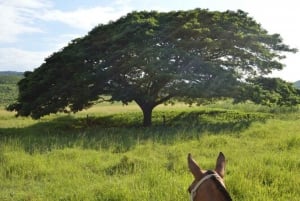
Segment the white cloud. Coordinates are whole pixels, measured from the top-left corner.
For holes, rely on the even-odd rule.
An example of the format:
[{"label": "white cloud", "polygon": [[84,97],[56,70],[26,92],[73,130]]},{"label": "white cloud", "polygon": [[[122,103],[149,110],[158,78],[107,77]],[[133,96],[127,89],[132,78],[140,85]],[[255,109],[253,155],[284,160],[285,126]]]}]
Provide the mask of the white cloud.
[{"label": "white cloud", "polygon": [[80,35],[72,34],[62,34],[64,35],[60,35],[57,37],[49,38],[45,38],[49,44],[51,44],[47,50],[48,51],[29,51],[17,48],[10,47],[6,47],[0,48],[0,71],[5,71],[7,70],[23,72],[24,71],[31,71],[35,68],[39,67],[44,61],[44,59],[50,56],[53,52],[57,52],[58,51],[62,48],[66,46],[73,39],[80,37]]},{"label": "white cloud", "polygon": [[40,52],[28,51],[22,50],[14,48],[0,48],[0,56],[1,54],[0,61],[0,71],[3,71],[9,69],[13,71],[22,71],[31,70],[39,66],[43,63],[44,59],[45,58],[51,54],[51,52],[44,52],[38,51]]},{"label": "white cloud", "polygon": [[17,36],[22,33],[34,32],[38,32],[39,30],[33,27],[27,26],[21,23],[22,20],[16,15],[15,10],[12,9],[8,7],[0,6],[0,42],[3,43],[7,43],[14,42],[17,40]]},{"label": "white cloud", "polygon": [[12,43],[17,41],[20,34],[38,32],[42,32],[42,30],[34,26],[34,17],[33,13],[36,13],[38,9],[41,11],[47,8],[51,5],[47,1],[41,0],[25,0],[27,1],[19,0],[12,0],[8,1],[2,0],[0,3],[0,43]]},{"label": "white cloud", "polygon": [[[71,27],[79,29],[79,32],[83,33],[100,23],[106,23],[111,20],[115,20],[129,11],[128,7],[124,5],[124,2],[112,2],[111,7],[107,6],[105,7],[97,6],[90,8],[79,8],[75,10],[68,11],[64,11],[54,8],[54,4],[47,0],[0,0],[0,70],[12,70],[21,71],[32,70],[42,64],[45,58],[67,45],[71,40],[80,36],[80,33],[69,30],[69,33],[67,30],[61,34],[52,33],[51,26],[47,26],[48,21],[55,23],[59,22],[67,25],[66,28]],[[24,40],[23,34],[30,34],[33,33],[43,33],[43,35],[36,35],[37,37],[35,41],[39,41],[46,51],[35,50],[31,51],[25,49],[27,48],[33,49],[34,46]],[[20,49],[21,45],[17,43],[27,44]]]},{"label": "white cloud", "polygon": [[299,53],[295,54],[287,54],[287,58],[281,61],[287,66],[282,70],[280,71],[275,71],[270,75],[273,77],[279,77],[290,82],[294,82],[300,80],[300,76],[299,78],[300,73],[300,69],[297,64],[299,64]]},{"label": "white cloud", "polygon": [[126,9],[116,10],[115,8],[109,7],[93,7],[95,8],[82,9],[78,9],[73,11],[65,12],[67,11],[55,10],[50,10],[47,12],[43,13],[43,15],[39,17],[43,20],[48,21],[56,21],[67,24],[68,25],[75,28],[86,30],[88,30],[101,23],[105,24],[111,20],[115,20],[122,16],[123,15],[124,15],[129,11]]},{"label": "white cloud", "polygon": [[1,0],[0,3],[3,5],[15,7],[22,8],[29,8],[38,9],[47,7],[51,7],[51,5],[50,1],[46,0],[25,0],[27,1],[21,0]]},{"label": "white cloud", "polygon": [[54,9],[50,1],[46,0],[6,0],[0,0],[0,43],[12,43],[17,42],[21,34],[41,32],[44,32],[41,27],[40,23],[42,21],[46,23],[51,21],[56,22],[60,22],[74,28],[88,31],[92,28],[100,23],[106,23],[111,20],[115,20],[129,12],[130,8],[121,1],[112,2],[112,7],[107,6],[105,7],[97,6],[90,8],[80,8],[70,11],[65,11]]}]

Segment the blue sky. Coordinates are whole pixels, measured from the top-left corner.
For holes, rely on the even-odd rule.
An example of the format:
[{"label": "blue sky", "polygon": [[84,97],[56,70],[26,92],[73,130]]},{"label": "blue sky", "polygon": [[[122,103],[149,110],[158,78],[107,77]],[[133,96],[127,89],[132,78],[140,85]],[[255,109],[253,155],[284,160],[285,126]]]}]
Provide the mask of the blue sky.
[{"label": "blue sky", "polygon": [[[283,38],[285,43],[300,50],[300,29],[299,24],[300,16],[299,7],[296,0],[186,0],[79,0],[0,0],[0,71],[20,71],[33,70],[42,64],[45,58],[68,44],[72,39],[83,36],[96,25],[100,23],[104,24],[112,20],[115,20],[134,10],[156,10],[160,11],[181,10],[185,10],[197,8],[206,8],[220,11],[241,9],[245,11],[271,33],[279,33]],[[285,70],[278,72],[274,72],[273,76],[280,77],[289,81],[293,81],[300,80],[300,53],[295,54],[288,54],[286,59],[282,61],[286,66]]]}]

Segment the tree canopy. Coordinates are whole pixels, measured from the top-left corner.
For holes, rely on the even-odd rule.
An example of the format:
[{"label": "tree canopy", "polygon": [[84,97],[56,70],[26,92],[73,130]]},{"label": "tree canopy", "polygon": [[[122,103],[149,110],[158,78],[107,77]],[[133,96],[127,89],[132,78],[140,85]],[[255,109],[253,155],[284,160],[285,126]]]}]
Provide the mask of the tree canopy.
[{"label": "tree canopy", "polygon": [[156,12],[132,12],[116,21],[105,25],[101,24],[94,28],[84,37],[73,40],[68,46],[48,57],[43,64],[32,72],[25,73],[25,78],[19,82],[20,95],[17,102],[9,106],[8,110],[16,110],[18,115],[39,118],[44,115],[61,111],[68,112],[76,112],[90,106],[102,97],[109,95],[111,101],[121,101],[125,104],[134,101],[140,106],[144,115],[143,126],[151,126],[151,116],[153,108],[173,98],[204,98],[235,97],[238,92],[238,87],[245,79],[269,74],[273,69],[280,70],[284,65],[279,61],[285,57],[284,52],[296,52],[297,50],[285,45],[279,34],[270,34],[246,13],[240,10],[223,12],[200,9],[188,10],[190,11]]}]

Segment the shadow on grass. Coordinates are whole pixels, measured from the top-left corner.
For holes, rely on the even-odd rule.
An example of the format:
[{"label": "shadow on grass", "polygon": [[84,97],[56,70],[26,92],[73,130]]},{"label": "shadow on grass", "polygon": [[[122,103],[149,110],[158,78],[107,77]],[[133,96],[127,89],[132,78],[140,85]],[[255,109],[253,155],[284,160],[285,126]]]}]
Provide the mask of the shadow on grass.
[{"label": "shadow on grass", "polygon": [[272,116],[267,114],[261,113],[247,113],[225,110],[207,110],[209,111],[202,110],[204,111],[188,112],[183,112],[179,114],[175,117],[170,120],[169,125],[177,125],[186,124],[184,126],[197,128],[201,132],[206,131],[217,134],[221,132],[233,132],[233,133],[242,131],[242,130],[246,129],[250,126],[252,122],[259,121],[264,121]]},{"label": "shadow on grass", "polygon": [[147,140],[151,140],[160,143],[171,144],[179,140],[183,140],[197,138],[204,132],[208,132],[212,134],[224,133],[225,132],[236,133],[248,128],[254,121],[264,121],[272,116],[260,113],[244,113],[226,110],[203,110],[192,112],[175,112],[177,111],[157,112],[153,112],[153,126],[148,128],[141,127],[142,117],[140,113],[130,113],[96,117],[75,118],[71,116],[66,116],[47,121],[41,121],[31,126],[20,128],[0,128],[0,137],[1,143],[12,144],[16,144],[16,146],[23,147],[25,151],[30,153],[39,152],[47,152],[56,149],[79,147],[83,149],[110,149],[112,152],[119,153],[125,152],[131,149],[136,145]]}]

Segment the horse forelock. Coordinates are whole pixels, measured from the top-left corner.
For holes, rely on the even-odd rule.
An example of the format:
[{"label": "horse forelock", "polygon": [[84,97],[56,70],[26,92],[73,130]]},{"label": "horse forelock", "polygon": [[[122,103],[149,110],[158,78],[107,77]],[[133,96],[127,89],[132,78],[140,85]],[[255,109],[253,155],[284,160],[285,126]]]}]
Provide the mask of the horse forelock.
[{"label": "horse forelock", "polygon": [[[218,189],[223,195],[225,197],[226,201],[232,201],[232,199],[230,195],[225,187],[225,186],[215,177],[210,178],[213,180],[216,185]],[[210,170],[209,169],[206,173],[207,175],[211,174],[215,174],[215,172]]]}]

